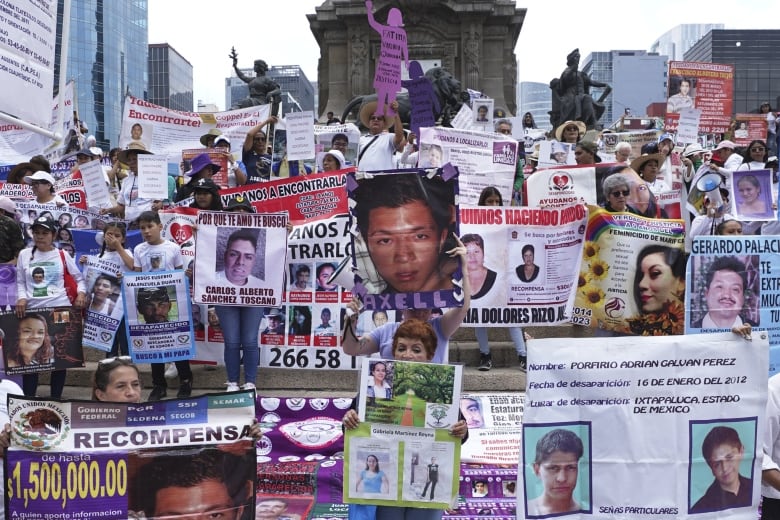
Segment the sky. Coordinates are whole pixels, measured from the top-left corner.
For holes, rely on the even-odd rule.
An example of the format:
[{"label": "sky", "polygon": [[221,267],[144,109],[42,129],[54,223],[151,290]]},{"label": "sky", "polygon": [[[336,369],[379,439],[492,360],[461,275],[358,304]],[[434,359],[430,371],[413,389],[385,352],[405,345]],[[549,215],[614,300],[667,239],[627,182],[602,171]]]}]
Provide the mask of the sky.
[{"label": "sky", "polygon": [[[289,0],[283,3],[272,3],[267,0],[249,3],[244,0],[149,0],[149,43],[168,43],[193,65],[195,102],[215,103],[221,110],[225,108],[224,81],[232,73],[232,63],[228,56],[232,47],[237,48],[239,68],[252,67],[254,59],[263,59],[270,65],[300,65],[310,81],[316,81],[319,49],[310,29],[306,14],[313,14],[323,0]],[[602,3],[605,9],[599,10],[594,3],[577,1],[519,0],[516,7],[528,9],[516,48],[520,81],[548,82],[562,72],[566,64],[566,55],[578,46],[584,62],[589,53],[616,50],[647,50],[656,39],[675,26],[684,23],[723,23],[726,29],[757,29],[774,28],[767,3],[751,0],[738,3],[715,0],[706,3],[696,0],[631,0],[615,3]]]}]

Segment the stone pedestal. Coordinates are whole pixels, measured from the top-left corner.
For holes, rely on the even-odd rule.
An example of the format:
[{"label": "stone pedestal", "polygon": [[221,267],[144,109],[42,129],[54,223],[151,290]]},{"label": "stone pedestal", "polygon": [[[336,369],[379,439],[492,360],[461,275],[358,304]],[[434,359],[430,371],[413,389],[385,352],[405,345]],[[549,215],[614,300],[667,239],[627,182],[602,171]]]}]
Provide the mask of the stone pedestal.
[{"label": "stone pedestal", "polygon": [[[517,68],[514,50],[527,9],[516,8],[514,0],[403,0],[391,1],[375,0],[374,14],[377,21],[384,24],[391,7],[401,8],[408,41],[409,58],[423,63],[436,61],[461,81],[463,87],[478,90],[495,99],[495,107],[507,109],[513,115],[516,110]],[[349,101],[359,95],[373,93],[372,83],[380,42],[378,34],[369,27],[364,0],[327,0],[308,16],[310,27],[320,47],[318,74],[320,118],[329,111],[340,114]]]}]

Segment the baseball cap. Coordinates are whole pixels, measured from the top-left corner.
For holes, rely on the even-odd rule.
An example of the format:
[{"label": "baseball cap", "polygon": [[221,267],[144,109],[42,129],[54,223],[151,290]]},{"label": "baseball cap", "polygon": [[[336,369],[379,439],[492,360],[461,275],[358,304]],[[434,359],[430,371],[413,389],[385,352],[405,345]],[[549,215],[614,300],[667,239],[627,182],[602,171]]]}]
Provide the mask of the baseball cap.
[{"label": "baseball cap", "polygon": [[152,301],[160,301],[162,300],[169,301],[168,290],[164,287],[143,287],[138,290],[137,295],[137,300],[138,304],[143,304]]},{"label": "baseball cap", "polygon": [[45,216],[42,216],[35,219],[31,226],[33,230],[37,227],[42,227],[56,233],[57,229],[57,225],[53,219]]}]

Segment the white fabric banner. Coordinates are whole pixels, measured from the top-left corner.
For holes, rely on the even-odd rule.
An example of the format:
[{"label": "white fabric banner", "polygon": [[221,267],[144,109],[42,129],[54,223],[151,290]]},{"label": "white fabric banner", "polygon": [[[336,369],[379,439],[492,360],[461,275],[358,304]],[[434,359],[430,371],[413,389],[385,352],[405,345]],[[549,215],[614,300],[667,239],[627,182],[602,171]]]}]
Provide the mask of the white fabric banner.
[{"label": "white fabric banner", "polygon": [[755,520],[760,497],[762,446],[760,440],[764,433],[768,344],[768,333],[754,331],[750,342],[733,333],[689,336],[635,337],[530,340],[528,344],[528,379],[518,476],[524,484],[518,492],[518,518],[537,518],[561,514],[583,519],[642,518],[726,518]]}]

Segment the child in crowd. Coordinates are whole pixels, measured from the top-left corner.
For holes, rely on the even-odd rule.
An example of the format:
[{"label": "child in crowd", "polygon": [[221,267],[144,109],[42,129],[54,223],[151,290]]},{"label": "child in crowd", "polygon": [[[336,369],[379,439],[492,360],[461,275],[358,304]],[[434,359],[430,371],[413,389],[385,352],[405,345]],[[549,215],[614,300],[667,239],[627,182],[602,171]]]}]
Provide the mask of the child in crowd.
[{"label": "child in crowd", "polygon": [[[147,272],[179,270],[183,269],[183,261],[179,246],[172,242],[163,239],[161,235],[163,228],[159,215],[154,211],[145,211],[138,218],[138,222],[144,242],[135,247],[133,254],[134,271]],[[158,401],[167,396],[167,385],[165,377],[165,363],[151,363],[152,373],[153,389],[147,401]],[[181,398],[190,397],[192,389],[192,373],[189,361],[175,361],[180,381],[177,397]]]}]

